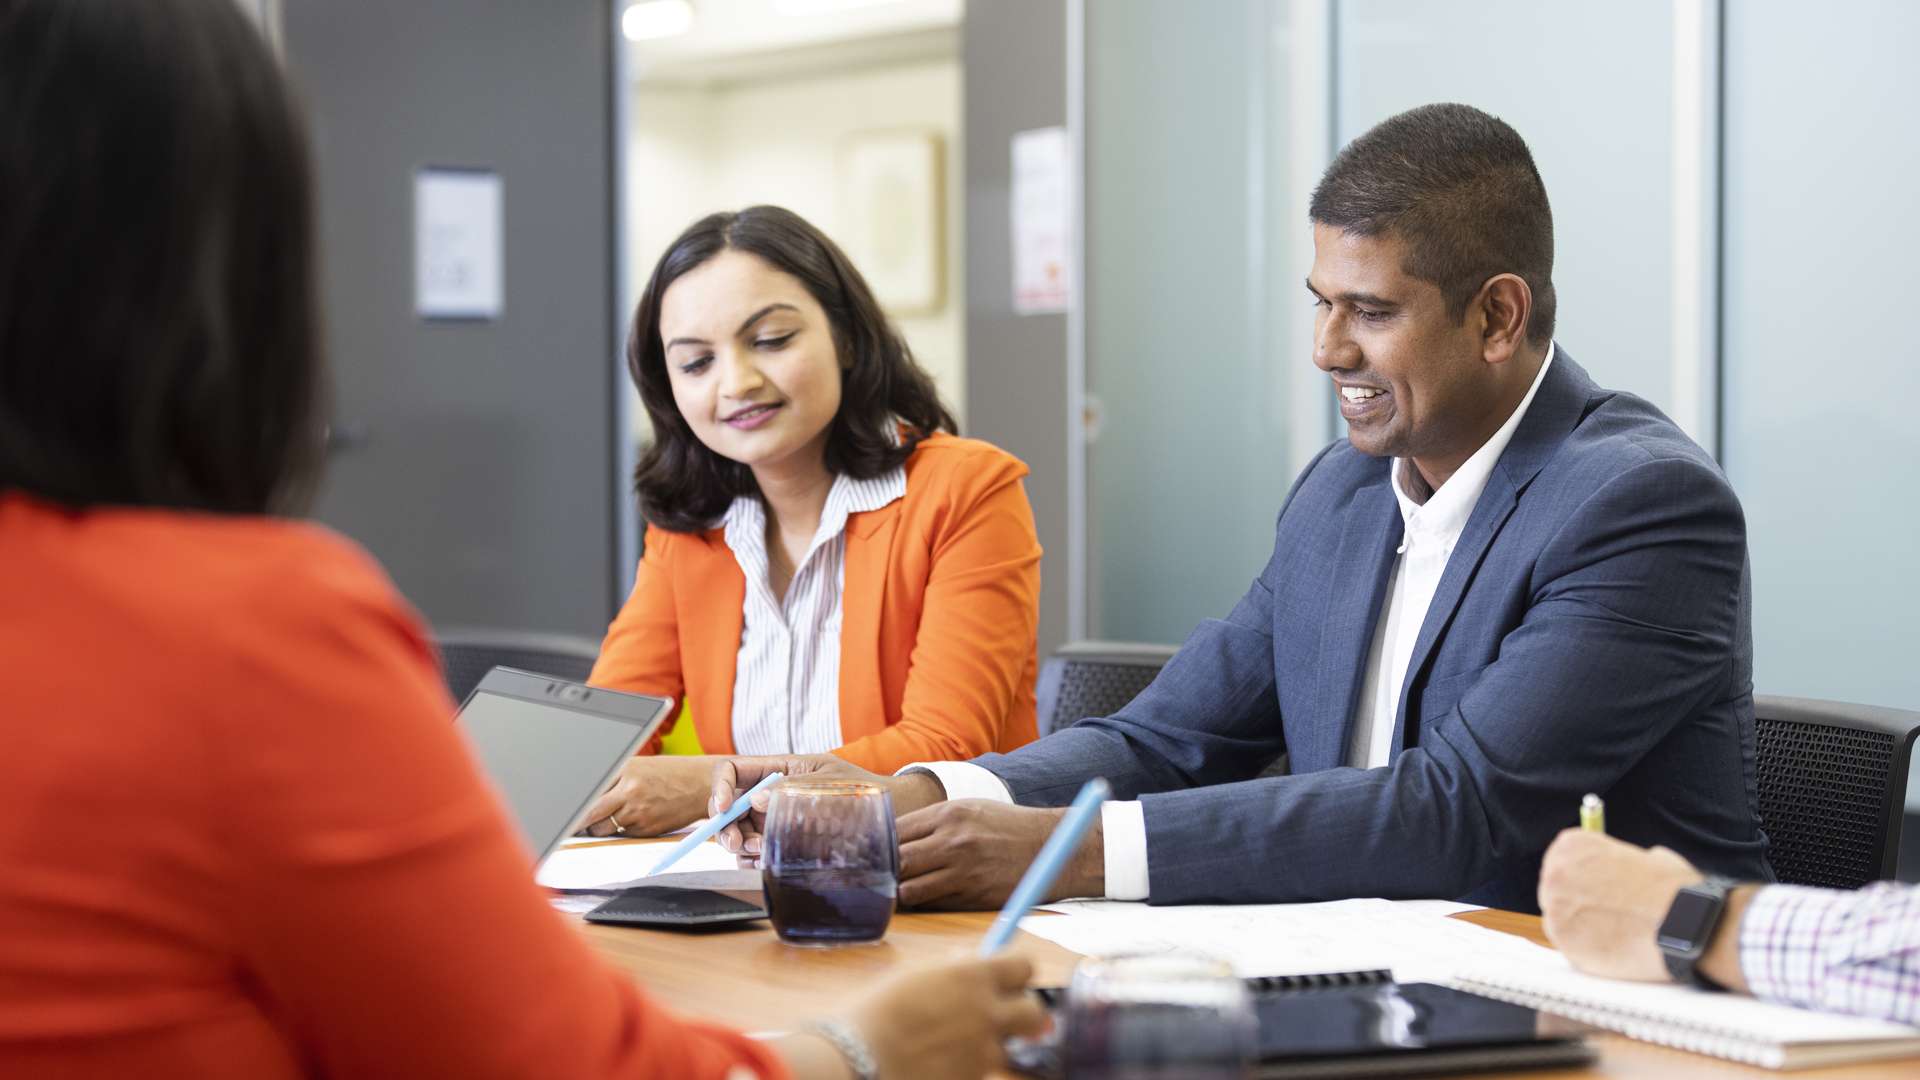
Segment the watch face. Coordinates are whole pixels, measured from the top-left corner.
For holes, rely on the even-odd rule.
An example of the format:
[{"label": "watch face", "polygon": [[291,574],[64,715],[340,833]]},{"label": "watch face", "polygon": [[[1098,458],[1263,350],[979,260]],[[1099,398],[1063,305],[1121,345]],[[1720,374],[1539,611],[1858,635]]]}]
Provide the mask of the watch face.
[{"label": "watch face", "polygon": [[1656,939],[1662,948],[1689,950],[1700,944],[1708,923],[1720,906],[1720,901],[1711,896],[1684,889],[1677,893],[1665,920],[1659,929]]}]

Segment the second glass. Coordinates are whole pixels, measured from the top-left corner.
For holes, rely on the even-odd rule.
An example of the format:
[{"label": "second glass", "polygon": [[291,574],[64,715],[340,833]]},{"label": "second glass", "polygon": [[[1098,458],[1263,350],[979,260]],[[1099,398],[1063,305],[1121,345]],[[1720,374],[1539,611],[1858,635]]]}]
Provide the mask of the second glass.
[{"label": "second glass", "polygon": [[1245,1080],[1256,1055],[1256,1022],[1248,989],[1224,961],[1175,953],[1085,959],[1078,964],[1069,987],[1064,1033],[1065,1074],[1075,1080]]},{"label": "second glass", "polygon": [[766,905],[777,936],[789,945],[824,946],[872,942],[882,939],[894,909],[898,884],[898,847],[890,798],[884,787],[858,782],[786,780],[773,788],[764,830],[762,866]]}]

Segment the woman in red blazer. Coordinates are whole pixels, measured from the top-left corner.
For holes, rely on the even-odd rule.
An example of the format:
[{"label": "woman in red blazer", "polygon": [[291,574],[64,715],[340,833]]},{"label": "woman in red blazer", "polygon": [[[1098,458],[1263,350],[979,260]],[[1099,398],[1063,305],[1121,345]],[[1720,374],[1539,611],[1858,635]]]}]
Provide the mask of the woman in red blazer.
[{"label": "woman in red blazer", "polygon": [[[889,772],[916,761],[963,759],[1033,740],[1040,550],[1018,460],[989,444],[955,437],[953,420],[856,270],[827,236],[787,210],[764,206],[706,217],[685,231],[662,256],[638,305],[627,358],[655,432],[635,480],[648,533],[633,592],[606,635],[593,683],[683,699],[707,755],[833,752],[867,769]],[[642,755],[589,813],[592,832],[651,833],[679,828],[705,813],[714,758]]]},{"label": "woman in red blazer", "polygon": [[999,1059],[1001,1036],[1038,1025],[1039,1008],[1023,999],[1024,960],[925,969],[844,1010],[821,1031],[764,1041],[674,1016],[601,961],[533,885],[529,856],[460,739],[421,624],[369,558],[331,532],[284,519],[318,463],[322,424],[307,147],[275,62],[233,0],[0,0],[0,673],[0,964],[0,1077],[92,1078],[495,1077],[844,1078],[871,1059],[882,1076],[976,1077]]}]

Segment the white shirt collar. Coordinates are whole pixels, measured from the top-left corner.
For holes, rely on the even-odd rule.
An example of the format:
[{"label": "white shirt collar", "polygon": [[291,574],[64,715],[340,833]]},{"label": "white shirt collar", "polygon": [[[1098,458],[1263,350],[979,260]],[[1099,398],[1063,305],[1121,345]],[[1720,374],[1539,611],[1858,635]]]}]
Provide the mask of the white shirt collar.
[{"label": "white shirt collar", "polygon": [[[808,548],[809,553],[842,532],[850,515],[879,509],[906,495],[905,466],[898,466],[880,476],[865,480],[854,479],[844,474],[836,475],[823,508],[819,524]],[[727,544],[737,552],[747,545],[758,551],[765,546],[765,507],[758,495],[741,495],[734,498],[722,520]]]},{"label": "white shirt collar", "polygon": [[1450,541],[1461,534],[1498,461],[1530,406],[1552,362],[1556,347],[1551,340],[1539,370],[1524,398],[1500,428],[1423,504],[1414,501],[1403,488],[1402,469],[1413,467],[1406,459],[1394,458],[1391,471],[1393,489],[1408,533],[1426,537],[1443,537]]},{"label": "white shirt collar", "polygon": [[904,496],[906,489],[905,466],[897,466],[881,476],[866,480],[856,480],[844,475],[837,476],[824,508],[815,543],[844,529],[846,520],[850,515],[879,509]]}]

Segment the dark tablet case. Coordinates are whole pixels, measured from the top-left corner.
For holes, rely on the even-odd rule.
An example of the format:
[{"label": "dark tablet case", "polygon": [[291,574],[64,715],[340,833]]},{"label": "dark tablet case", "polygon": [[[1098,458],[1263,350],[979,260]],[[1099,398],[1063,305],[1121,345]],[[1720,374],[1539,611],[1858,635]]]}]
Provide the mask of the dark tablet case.
[{"label": "dark tablet case", "polygon": [[[1248,979],[1260,1027],[1260,1061],[1253,1075],[1278,1080],[1415,1075],[1448,1072],[1588,1064],[1595,1054],[1579,1035],[1543,1033],[1541,1017],[1534,1010],[1427,983],[1395,984],[1386,970],[1335,974]],[[1058,1047],[1044,1042],[1013,1047],[1016,1068],[1034,1075],[1061,1076]],[[1065,998],[1058,987],[1038,991],[1049,1007],[1058,1010]]]},{"label": "dark tablet case", "polygon": [[641,886],[626,889],[584,914],[588,922],[657,927],[703,927],[767,918],[767,909],[732,894],[708,890],[652,886]]}]

